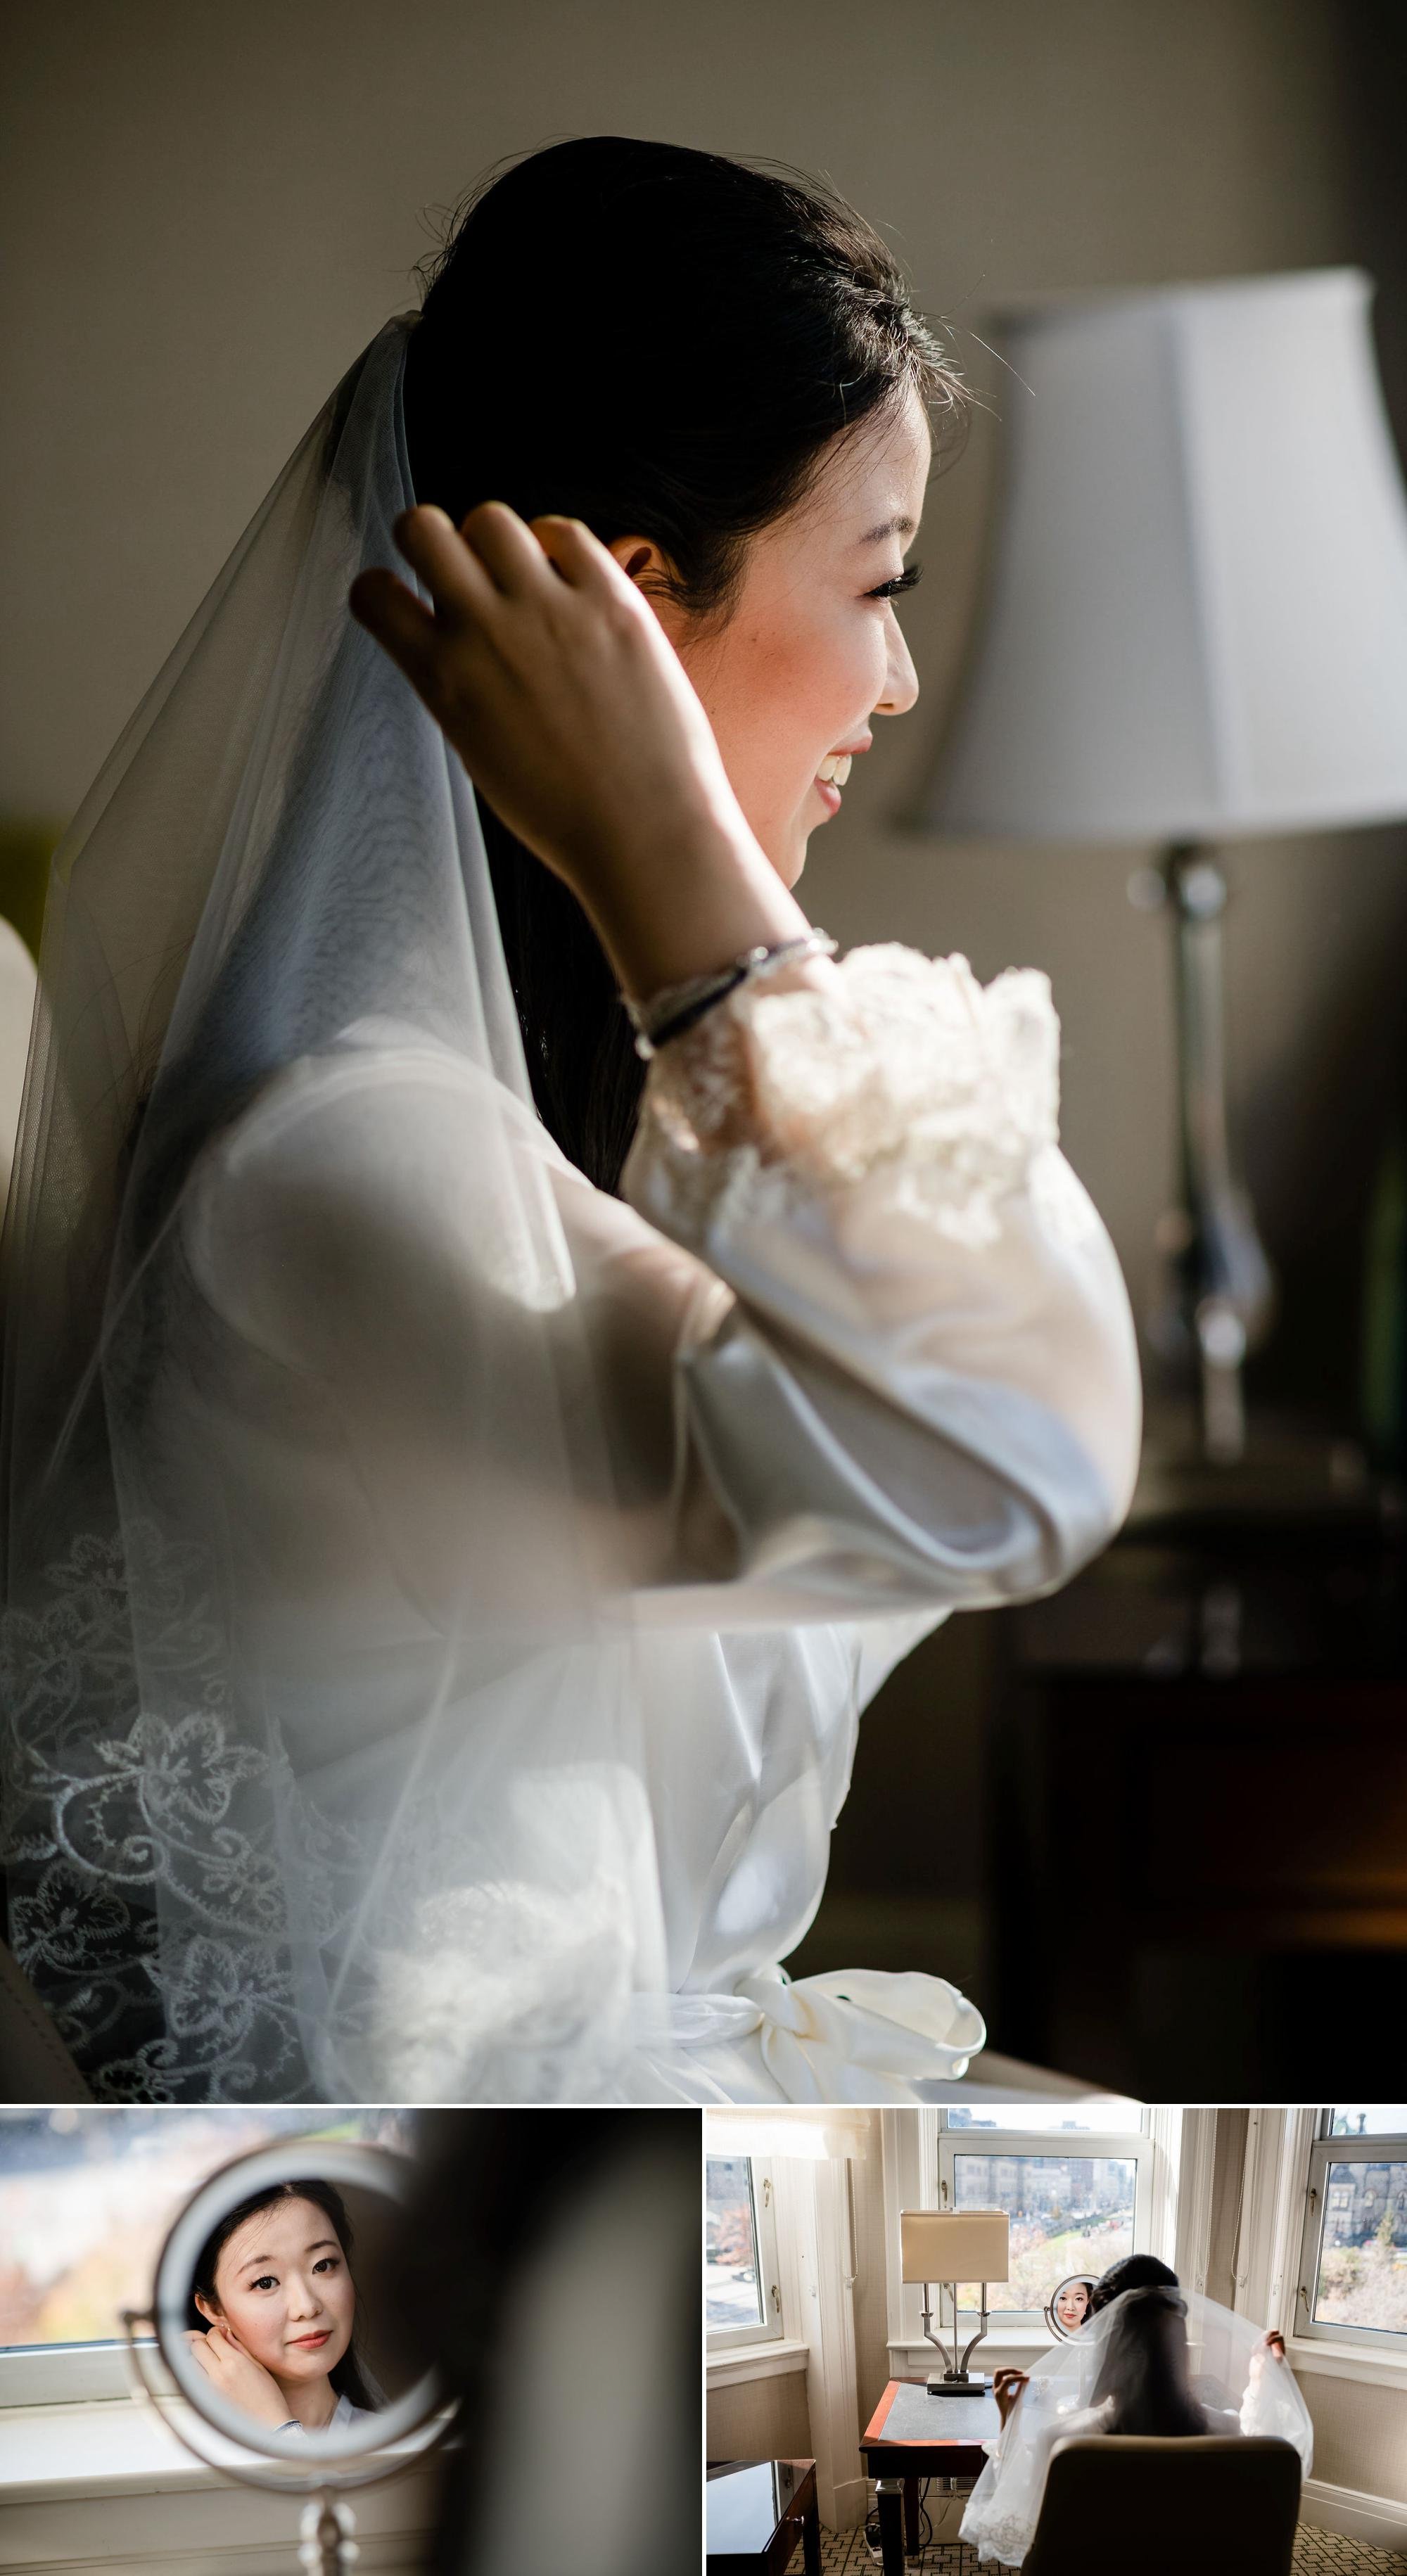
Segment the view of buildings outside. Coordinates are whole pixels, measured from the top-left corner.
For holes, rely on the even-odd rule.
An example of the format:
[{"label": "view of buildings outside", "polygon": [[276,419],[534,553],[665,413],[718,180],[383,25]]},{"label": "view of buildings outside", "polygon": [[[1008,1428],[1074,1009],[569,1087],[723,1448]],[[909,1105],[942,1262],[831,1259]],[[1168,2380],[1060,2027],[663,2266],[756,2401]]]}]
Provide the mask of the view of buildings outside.
[{"label": "view of buildings outside", "polygon": [[181,2207],[198,2184],[234,2157],[283,2135],[349,2138],[405,2147],[412,2115],[394,2111],[266,2108],[56,2107],[0,2109],[0,2348],[112,2341],[120,2337],[120,2310],[147,2304],[160,2245]]},{"label": "view of buildings outside", "polygon": [[707,2328],[756,2326],[764,2321],[758,2273],[750,2164],[748,2158],[710,2158],[706,2159],[706,2211],[704,2289]]},{"label": "view of buildings outside", "polygon": [[1407,2332],[1407,2159],[1331,2163],[1326,2171],[1324,2219],[1315,2303],[1316,2322],[1334,2322],[1398,2333]]},{"label": "view of buildings outside", "polygon": [[[980,2152],[958,2151],[954,2157],[954,2206],[1005,2209],[1011,2222],[1008,2284],[988,2286],[992,2313],[1042,2309],[1059,2280],[1073,2273],[1099,2274],[1133,2250],[1135,2167],[1132,2159],[1082,2155],[1070,2148],[1054,2153],[1004,2153],[995,2145]],[[969,2283],[960,2290],[960,2305],[976,2308],[981,2289]]]}]

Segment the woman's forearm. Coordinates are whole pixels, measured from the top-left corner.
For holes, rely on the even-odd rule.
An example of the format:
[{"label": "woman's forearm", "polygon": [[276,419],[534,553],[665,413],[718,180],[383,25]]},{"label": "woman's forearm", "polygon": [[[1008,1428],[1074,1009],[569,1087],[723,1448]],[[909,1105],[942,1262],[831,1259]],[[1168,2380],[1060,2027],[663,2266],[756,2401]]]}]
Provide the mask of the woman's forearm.
[{"label": "woman's forearm", "polygon": [[706,815],[692,831],[661,834],[659,843],[619,862],[606,881],[598,879],[586,901],[594,926],[625,994],[639,1001],[668,986],[711,971],[756,945],[774,946],[806,934],[808,918],[748,832]]}]

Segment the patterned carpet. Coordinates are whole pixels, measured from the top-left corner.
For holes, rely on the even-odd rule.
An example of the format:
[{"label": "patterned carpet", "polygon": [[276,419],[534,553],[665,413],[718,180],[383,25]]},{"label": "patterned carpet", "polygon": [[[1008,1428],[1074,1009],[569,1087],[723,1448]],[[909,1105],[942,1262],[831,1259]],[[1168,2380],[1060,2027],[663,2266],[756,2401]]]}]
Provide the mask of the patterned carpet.
[{"label": "patterned carpet", "polygon": [[[1302,2525],[1297,2534],[1292,2576],[1407,2576],[1407,2556],[1387,2552],[1341,2535]],[[822,2576],[871,2576],[876,2563],[869,2555],[862,2529],[836,2534],[822,2529]],[[905,2562],[910,2576],[978,2576],[976,2554],[961,2544],[939,2542],[926,2548],[921,2559]],[[801,2576],[802,2557],[799,2545],[789,2564],[788,2576]]]}]

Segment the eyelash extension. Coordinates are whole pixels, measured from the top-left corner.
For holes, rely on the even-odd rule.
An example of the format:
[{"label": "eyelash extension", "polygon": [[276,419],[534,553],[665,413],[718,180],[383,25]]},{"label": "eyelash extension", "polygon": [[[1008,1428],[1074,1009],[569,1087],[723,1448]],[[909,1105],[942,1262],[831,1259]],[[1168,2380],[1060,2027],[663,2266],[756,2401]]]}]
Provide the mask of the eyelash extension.
[{"label": "eyelash extension", "polygon": [[908,567],[898,576],[874,589],[867,596],[881,600],[894,598],[913,588],[922,577],[922,565],[915,564]]}]

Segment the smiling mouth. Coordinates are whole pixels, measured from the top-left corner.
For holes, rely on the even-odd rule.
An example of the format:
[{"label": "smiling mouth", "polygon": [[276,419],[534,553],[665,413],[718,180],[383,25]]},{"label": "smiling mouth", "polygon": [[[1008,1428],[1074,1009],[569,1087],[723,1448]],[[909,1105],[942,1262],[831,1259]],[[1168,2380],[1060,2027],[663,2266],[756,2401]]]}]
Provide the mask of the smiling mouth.
[{"label": "smiling mouth", "polygon": [[310,2349],[319,2347],[329,2339],[330,2329],[288,2340],[294,2348]]}]

